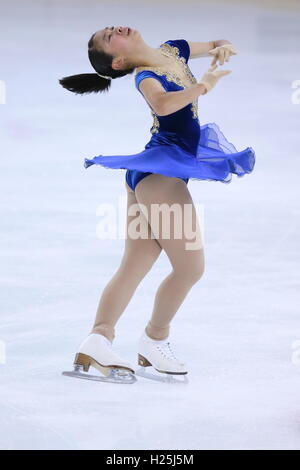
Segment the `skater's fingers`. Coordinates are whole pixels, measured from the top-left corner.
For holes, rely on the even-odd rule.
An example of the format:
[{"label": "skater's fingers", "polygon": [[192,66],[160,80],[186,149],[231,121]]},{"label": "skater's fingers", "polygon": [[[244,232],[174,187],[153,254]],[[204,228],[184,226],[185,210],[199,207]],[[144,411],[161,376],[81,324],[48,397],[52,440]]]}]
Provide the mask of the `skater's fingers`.
[{"label": "skater's fingers", "polygon": [[221,77],[229,74],[233,71],[229,70],[223,70],[219,71],[216,71],[215,74],[219,77]]},{"label": "skater's fingers", "polygon": [[223,65],[224,63],[225,54],[225,50],[224,49],[220,49],[219,54],[219,61],[220,65]]},{"label": "skater's fingers", "polygon": [[211,67],[215,67],[213,66],[218,65],[216,64],[217,60],[217,57],[215,56],[212,61],[211,63]]},{"label": "skater's fingers", "polygon": [[209,54],[214,55],[218,52],[218,47],[216,47],[212,49],[209,51]]},{"label": "skater's fingers", "polygon": [[225,61],[228,62],[229,60],[229,58],[231,54],[230,55],[230,51],[226,50],[225,51]]},{"label": "skater's fingers", "polygon": [[207,70],[210,72],[214,71],[218,66],[218,64],[214,64],[216,65],[210,66],[211,67]]}]

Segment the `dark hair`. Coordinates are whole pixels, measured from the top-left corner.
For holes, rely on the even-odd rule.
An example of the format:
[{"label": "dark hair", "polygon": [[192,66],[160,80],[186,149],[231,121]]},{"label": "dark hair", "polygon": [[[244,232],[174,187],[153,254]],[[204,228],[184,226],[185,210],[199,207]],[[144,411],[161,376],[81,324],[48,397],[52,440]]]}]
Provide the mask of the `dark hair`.
[{"label": "dark hair", "polygon": [[98,51],[94,46],[93,40],[96,33],[94,33],[91,37],[88,43],[88,56],[92,66],[99,74],[111,77],[111,79],[104,78],[94,73],[81,74],[64,77],[58,81],[64,88],[77,94],[107,91],[110,89],[112,79],[124,76],[133,73],[135,69],[135,67],[124,70],[115,70],[111,67],[113,58],[113,56],[102,51]]}]

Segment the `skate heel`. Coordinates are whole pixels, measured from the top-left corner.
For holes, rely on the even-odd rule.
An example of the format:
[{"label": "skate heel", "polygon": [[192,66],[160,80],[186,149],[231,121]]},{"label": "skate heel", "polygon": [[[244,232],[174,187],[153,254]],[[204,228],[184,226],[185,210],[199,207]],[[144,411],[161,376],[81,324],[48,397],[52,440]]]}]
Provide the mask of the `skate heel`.
[{"label": "skate heel", "polygon": [[152,366],[152,365],[145,357],[140,354],[138,354],[138,365],[140,365],[144,367]]},{"label": "skate heel", "polygon": [[82,368],[84,372],[88,372],[91,365],[97,369],[103,374],[106,376],[108,376],[110,372],[110,367],[101,365],[91,357],[83,353],[77,353],[74,362],[74,366],[78,368]]},{"label": "skate heel", "polygon": [[84,372],[88,372],[90,367],[91,366],[93,361],[92,360],[89,356],[82,353],[77,353],[74,362],[74,366],[80,366],[83,368]]},{"label": "skate heel", "polygon": [[74,366],[78,368],[82,368],[84,372],[88,372],[90,367],[91,366],[92,366],[100,371],[103,375],[108,376],[111,374],[111,369],[116,369],[119,371],[124,371],[119,373],[121,374],[128,373],[134,373],[135,371],[129,367],[114,365],[109,365],[105,366],[101,364],[88,355],[81,353],[77,353],[75,358],[74,365]]}]

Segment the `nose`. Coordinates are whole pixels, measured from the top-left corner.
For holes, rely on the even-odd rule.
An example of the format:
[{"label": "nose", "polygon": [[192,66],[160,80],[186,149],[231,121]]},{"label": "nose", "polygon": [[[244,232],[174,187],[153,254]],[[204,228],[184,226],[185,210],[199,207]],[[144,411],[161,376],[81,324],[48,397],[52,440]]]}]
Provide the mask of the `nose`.
[{"label": "nose", "polygon": [[119,34],[123,34],[124,32],[125,30],[126,32],[126,28],[121,27],[123,26],[117,26],[115,29],[114,26],[111,27],[112,30],[116,29],[116,30]]}]

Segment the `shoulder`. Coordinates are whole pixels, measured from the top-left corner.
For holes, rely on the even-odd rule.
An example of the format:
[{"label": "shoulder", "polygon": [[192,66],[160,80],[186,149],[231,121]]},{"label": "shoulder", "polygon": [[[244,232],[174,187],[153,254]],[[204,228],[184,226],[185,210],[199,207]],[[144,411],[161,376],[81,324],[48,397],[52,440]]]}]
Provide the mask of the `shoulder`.
[{"label": "shoulder", "polygon": [[177,39],[175,40],[169,40],[163,43],[160,47],[167,48],[176,55],[185,59],[185,62],[188,62],[190,55],[190,47],[188,42],[184,39]]},{"label": "shoulder", "polygon": [[135,72],[135,83],[137,88],[139,89],[139,85],[141,81],[147,78],[153,78],[160,82],[164,87],[166,86],[163,74],[158,68],[143,66],[139,66],[141,67],[136,67]]}]

